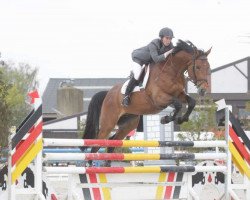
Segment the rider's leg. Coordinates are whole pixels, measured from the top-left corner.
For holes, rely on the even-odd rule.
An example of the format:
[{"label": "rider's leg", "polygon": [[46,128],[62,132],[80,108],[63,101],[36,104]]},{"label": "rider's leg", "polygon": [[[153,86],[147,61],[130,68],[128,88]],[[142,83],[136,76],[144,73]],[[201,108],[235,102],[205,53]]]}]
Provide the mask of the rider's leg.
[{"label": "rider's leg", "polygon": [[142,66],[136,62],[133,62],[132,65],[132,70],[134,77],[134,79],[138,80],[140,76],[141,72]]},{"label": "rider's leg", "polygon": [[137,64],[139,63],[133,62],[132,67],[132,74],[130,78],[129,82],[126,89],[124,98],[122,102],[122,105],[126,107],[130,104],[130,95],[136,85],[138,85],[138,81],[141,71],[141,65]]}]

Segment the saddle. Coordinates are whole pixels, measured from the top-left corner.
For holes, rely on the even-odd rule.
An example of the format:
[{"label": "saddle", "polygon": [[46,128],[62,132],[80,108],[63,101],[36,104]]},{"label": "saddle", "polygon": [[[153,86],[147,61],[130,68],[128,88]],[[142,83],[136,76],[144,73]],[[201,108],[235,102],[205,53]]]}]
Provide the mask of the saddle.
[{"label": "saddle", "polygon": [[[139,82],[138,85],[139,86],[136,86],[132,92],[137,92],[142,90],[143,88],[144,90],[148,81],[150,70],[150,65],[144,65],[141,71],[141,74],[140,74],[138,82]],[[125,93],[129,80],[127,80],[123,85],[121,89],[121,93],[124,94],[125,94]]]}]

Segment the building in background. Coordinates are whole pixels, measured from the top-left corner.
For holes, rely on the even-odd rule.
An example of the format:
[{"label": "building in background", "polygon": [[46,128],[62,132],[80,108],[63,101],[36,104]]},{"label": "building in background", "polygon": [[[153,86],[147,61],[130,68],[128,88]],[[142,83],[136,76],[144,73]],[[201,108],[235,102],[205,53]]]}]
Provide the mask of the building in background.
[{"label": "building in background", "polygon": [[[45,120],[43,121],[48,121],[53,119],[57,119],[58,114],[59,112],[63,116],[68,116],[64,113],[62,113],[59,109],[58,102],[64,101],[62,99],[58,98],[58,91],[62,86],[66,87],[68,85],[78,90],[82,90],[83,92],[83,107],[82,112],[87,112],[88,106],[92,96],[98,92],[111,89],[115,84],[120,83],[122,83],[127,79],[123,78],[78,78],[74,79],[60,78],[50,78],[42,97],[43,105],[43,116]],[[73,114],[77,114],[79,113],[75,113]]]}]

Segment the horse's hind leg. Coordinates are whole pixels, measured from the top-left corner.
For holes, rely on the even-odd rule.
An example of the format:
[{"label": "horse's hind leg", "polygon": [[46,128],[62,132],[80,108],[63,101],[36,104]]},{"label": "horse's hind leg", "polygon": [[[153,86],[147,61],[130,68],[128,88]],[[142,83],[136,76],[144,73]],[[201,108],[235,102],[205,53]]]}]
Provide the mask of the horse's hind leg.
[{"label": "horse's hind leg", "polygon": [[[122,140],[127,136],[129,132],[137,128],[138,124],[139,124],[140,116],[133,116],[133,117],[129,119],[125,122],[121,124],[119,124],[118,129],[116,132],[116,134],[110,139],[117,140]],[[108,153],[113,153],[115,148],[116,147],[108,147],[107,150]],[[112,161],[108,160],[105,162],[105,166],[111,166],[111,162]]]},{"label": "horse's hind leg", "polygon": [[[112,128],[110,127],[109,129],[105,129],[105,131],[100,129],[100,130],[99,134],[100,133],[96,139],[108,139],[108,137],[109,133],[113,130],[113,126]],[[101,147],[92,147],[91,149],[91,153],[97,153],[100,148]],[[88,163],[89,166],[92,166],[93,165],[93,161],[91,160],[89,160]]]},{"label": "horse's hind leg", "polygon": [[[99,132],[96,139],[108,139],[109,135],[113,130],[117,123],[118,119],[117,115],[112,114],[108,113],[104,113],[107,115],[104,117],[103,118],[101,114],[100,121],[100,127]],[[96,153],[101,148],[99,147],[92,147],[91,149],[91,153]],[[91,167],[92,165],[92,160],[88,161],[88,163]]]}]

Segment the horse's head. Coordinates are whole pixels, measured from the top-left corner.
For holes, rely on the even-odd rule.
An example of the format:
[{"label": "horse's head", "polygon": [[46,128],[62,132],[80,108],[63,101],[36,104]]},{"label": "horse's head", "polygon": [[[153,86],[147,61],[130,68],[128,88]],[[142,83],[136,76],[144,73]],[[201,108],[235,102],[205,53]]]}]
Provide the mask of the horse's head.
[{"label": "horse's head", "polygon": [[189,41],[185,42],[181,40],[179,40],[176,46],[173,51],[173,54],[178,54],[176,53],[180,52],[179,60],[183,60],[184,70],[185,71],[187,70],[189,78],[197,87],[198,89],[198,93],[203,96],[206,92],[208,88],[208,76],[210,72],[210,65],[208,61],[207,57],[211,50],[210,48],[207,52],[198,49],[190,42]]},{"label": "horse's head", "polygon": [[200,50],[195,49],[194,53],[192,57],[192,60],[189,65],[187,70],[188,72],[188,74],[191,80],[196,86],[198,89],[198,94],[204,96],[209,86],[208,83],[208,76],[210,73],[210,65],[208,61],[207,57],[211,50],[211,48],[206,52],[204,52]]}]

